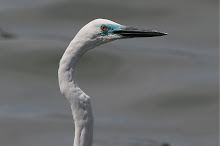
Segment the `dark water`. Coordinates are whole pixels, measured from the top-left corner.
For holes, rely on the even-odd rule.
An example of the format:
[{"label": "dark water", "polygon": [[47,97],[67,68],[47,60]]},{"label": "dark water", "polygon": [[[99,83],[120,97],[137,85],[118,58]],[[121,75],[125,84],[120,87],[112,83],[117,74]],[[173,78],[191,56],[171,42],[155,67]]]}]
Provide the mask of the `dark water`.
[{"label": "dark water", "polygon": [[218,81],[218,1],[196,0],[176,1],[172,0],[164,1],[103,1],[99,0],[93,1],[54,1],[50,0],[44,1],[16,0],[0,0],[0,67],[1,71],[0,86],[0,145],[7,146],[34,146],[45,145],[49,146],[72,145],[74,133],[74,127],[69,104],[59,92],[57,77],[58,62],[71,39],[83,25],[96,18],[106,18],[117,22],[121,24],[164,31],[170,34],[164,37],[122,40],[103,45],[86,53],[80,61],[77,72],[78,84],[92,99],[95,119],[94,146],[110,146],[114,145],[123,146],[155,146],[163,143],[167,143],[173,146],[218,146],[218,107],[218,92],[219,88]]}]

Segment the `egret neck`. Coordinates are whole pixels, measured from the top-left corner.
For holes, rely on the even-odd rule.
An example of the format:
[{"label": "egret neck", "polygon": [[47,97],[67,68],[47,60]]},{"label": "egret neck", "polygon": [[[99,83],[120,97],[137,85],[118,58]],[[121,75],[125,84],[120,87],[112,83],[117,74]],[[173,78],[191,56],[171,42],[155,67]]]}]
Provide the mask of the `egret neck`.
[{"label": "egret neck", "polygon": [[61,92],[68,100],[71,104],[71,106],[73,118],[75,122],[75,131],[74,146],[92,146],[93,132],[93,116],[91,104],[90,97],[83,92],[78,86],[75,79],[75,71],[76,65],[79,59],[87,50],[92,48],[85,45],[88,43],[85,43],[81,42],[76,40],[78,39],[73,39],[71,42],[63,55],[62,59],[60,61],[60,66],[58,72],[59,83]]}]

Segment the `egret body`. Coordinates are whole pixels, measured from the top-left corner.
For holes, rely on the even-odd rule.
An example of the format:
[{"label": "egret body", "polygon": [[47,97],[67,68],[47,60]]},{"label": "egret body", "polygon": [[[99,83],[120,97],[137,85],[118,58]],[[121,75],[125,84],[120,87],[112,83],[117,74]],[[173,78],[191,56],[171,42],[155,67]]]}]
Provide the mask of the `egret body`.
[{"label": "egret body", "polygon": [[60,61],[58,72],[59,85],[61,93],[65,96],[68,101],[70,102],[72,111],[73,118],[75,122],[75,136],[73,146],[92,146],[93,136],[93,115],[91,102],[91,98],[85,93],[80,89],[76,82],[75,77],[75,70],[77,63],[82,55],[87,51],[91,49],[104,43],[119,39],[139,37],[150,37],[166,35],[166,33],[162,33],[157,31],[149,30],[143,30],[125,26],[106,19],[97,19],[92,21],[86,25],[78,32],[74,38],[70,43],[63,55]]}]

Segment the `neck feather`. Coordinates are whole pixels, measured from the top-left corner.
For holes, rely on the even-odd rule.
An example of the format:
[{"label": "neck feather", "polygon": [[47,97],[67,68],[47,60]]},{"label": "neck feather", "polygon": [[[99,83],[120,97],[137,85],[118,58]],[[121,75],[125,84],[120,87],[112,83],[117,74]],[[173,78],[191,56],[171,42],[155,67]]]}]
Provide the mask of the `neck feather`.
[{"label": "neck feather", "polygon": [[93,134],[93,117],[92,108],[91,104],[90,97],[83,92],[78,86],[75,80],[75,75],[74,77],[76,65],[81,56],[87,51],[87,50],[92,49],[87,47],[89,45],[86,45],[82,42],[77,41],[73,40],[68,47],[62,57],[60,61],[60,64],[58,72],[59,84],[61,92],[67,99],[70,102],[72,111],[73,118],[75,122],[75,131],[74,146],[92,146]]}]

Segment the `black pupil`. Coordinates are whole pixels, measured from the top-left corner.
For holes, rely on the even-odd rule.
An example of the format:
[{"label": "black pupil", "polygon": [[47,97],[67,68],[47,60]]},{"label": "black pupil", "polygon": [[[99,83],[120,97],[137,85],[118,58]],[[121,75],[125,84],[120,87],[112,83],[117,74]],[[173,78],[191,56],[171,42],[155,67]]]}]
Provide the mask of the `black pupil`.
[{"label": "black pupil", "polygon": [[106,30],[106,28],[103,24],[102,29],[102,30]]}]

